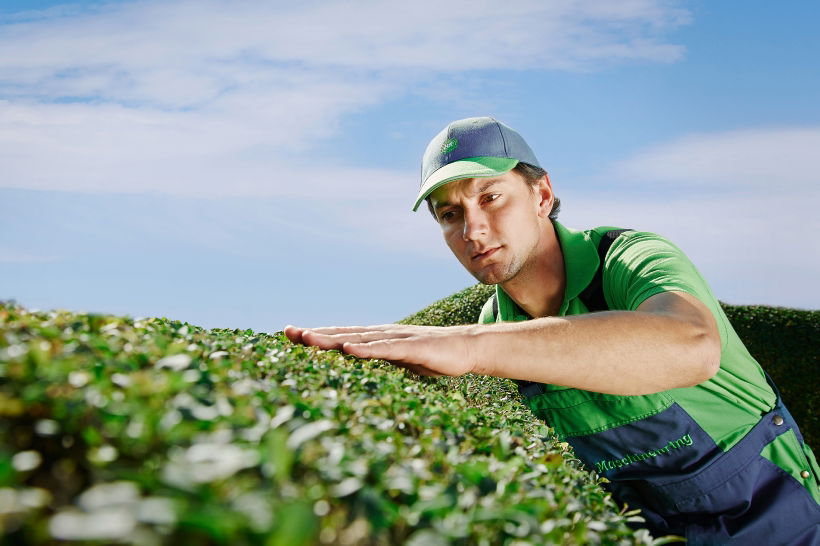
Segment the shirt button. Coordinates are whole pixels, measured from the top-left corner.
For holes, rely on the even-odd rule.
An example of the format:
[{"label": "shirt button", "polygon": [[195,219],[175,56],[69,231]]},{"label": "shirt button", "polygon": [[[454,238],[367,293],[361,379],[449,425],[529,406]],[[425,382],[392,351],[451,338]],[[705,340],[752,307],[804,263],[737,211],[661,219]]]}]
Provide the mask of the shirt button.
[{"label": "shirt button", "polygon": [[784,421],[783,417],[779,415],[775,415],[773,418],[772,422],[777,426],[783,425]]},{"label": "shirt button", "polygon": [[802,478],[806,479],[810,477],[810,473],[806,470],[805,470],[800,473]]}]

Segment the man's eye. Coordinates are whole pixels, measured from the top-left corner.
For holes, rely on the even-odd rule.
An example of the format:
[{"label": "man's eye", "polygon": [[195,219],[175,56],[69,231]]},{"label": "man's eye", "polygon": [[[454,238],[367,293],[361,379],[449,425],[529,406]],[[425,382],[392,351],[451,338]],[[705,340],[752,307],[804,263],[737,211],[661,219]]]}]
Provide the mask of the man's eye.
[{"label": "man's eye", "polygon": [[457,208],[450,208],[437,213],[437,217],[440,223],[445,224],[450,224],[458,221],[461,216],[461,210]]},{"label": "man's eye", "polygon": [[483,201],[486,202],[490,202],[494,201],[500,197],[500,194],[489,194],[485,196],[484,195]]}]

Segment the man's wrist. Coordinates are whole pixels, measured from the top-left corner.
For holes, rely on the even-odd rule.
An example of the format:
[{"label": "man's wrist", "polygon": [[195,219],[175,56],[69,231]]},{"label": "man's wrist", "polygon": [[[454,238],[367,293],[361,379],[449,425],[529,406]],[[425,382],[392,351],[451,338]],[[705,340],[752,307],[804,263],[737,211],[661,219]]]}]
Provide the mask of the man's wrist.
[{"label": "man's wrist", "polygon": [[493,338],[492,325],[485,325],[469,325],[464,332],[466,346],[470,373],[493,376],[496,375],[493,364],[491,343]]}]

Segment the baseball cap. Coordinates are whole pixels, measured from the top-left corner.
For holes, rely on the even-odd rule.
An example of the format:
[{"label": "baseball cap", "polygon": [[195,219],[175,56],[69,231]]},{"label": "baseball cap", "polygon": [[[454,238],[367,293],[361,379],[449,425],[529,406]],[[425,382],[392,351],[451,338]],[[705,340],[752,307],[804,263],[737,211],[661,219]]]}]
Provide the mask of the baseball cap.
[{"label": "baseball cap", "polygon": [[441,186],[454,180],[497,176],[509,171],[521,162],[541,168],[534,154],[521,135],[503,123],[489,117],[472,117],[451,122],[448,126],[434,137],[428,145],[422,158],[420,190],[412,210],[416,211],[421,203],[434,191]]}]

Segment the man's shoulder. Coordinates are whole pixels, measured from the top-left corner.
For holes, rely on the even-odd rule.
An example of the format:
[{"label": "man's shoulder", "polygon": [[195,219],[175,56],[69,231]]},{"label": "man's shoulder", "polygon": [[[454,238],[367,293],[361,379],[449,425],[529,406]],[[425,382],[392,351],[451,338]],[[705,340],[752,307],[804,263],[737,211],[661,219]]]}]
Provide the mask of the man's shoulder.
[{"label": "man's shoulder", "polygon": [[633,244],[640,241],[648,243],[654,241],[668,244],[670,241],[665,237],[657,233],[636,228],[606,225],[590,228],[584,231],[591,240],[597,244],[605,237],[608,237],[620,245],[625,243],[629,244]]},{"label": "man's shoulder", "polygon": [[[629,229],[613,239],[611,247],[612,253],[622,253],[631,248],[637,247],[641,249],[645,252],[659,251],[679,253],[683,254],[680,248],[676,245],[668,238],[655,232],[633,229]],[[606,232],[602,232],[602,237],[606,235]]]}]

